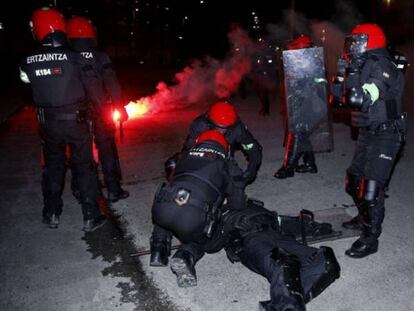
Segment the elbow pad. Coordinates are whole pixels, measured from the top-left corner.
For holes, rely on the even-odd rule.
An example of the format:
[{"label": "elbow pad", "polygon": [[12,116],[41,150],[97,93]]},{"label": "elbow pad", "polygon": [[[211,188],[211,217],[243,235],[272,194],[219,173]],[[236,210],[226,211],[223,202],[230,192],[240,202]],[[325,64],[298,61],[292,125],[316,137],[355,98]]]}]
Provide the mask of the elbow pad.
[{"label": "elbow pad", "polygon": [[335,76],[332,81],[331,88],[331,94],[329,100],[330,104],[335,108],[341,108],[345,106],[344,95],[344,78],[341,76]]}]

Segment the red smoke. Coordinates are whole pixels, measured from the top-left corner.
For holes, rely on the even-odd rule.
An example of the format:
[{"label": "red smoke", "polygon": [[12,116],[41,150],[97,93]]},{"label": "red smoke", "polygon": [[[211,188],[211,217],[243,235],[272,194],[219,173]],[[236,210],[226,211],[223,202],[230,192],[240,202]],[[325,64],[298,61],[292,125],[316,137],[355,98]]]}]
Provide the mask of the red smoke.
[{"label": "red smoke", "polygon": [[174,80],[176,84],[168,86],[165,82],[159,82],[156,87],[157,91],[155,94],[140,99],[134,103],[130,103],[131,110],[135,104],[144,102],[149,113],[154,113],[173,110],[183,108],[193,104],[200,104],[212,101],[215,98],[221,98],[228,97],[236,92],[242,78],[250,71],[252,56],[257,49],[256,43],[252,41],[247,32],[239,27],[233,26],[228,35],[232,48],[227,57],[223,60],[218,60],[207,56],[202,60],[195,60],[181,71],[175,74]]}]

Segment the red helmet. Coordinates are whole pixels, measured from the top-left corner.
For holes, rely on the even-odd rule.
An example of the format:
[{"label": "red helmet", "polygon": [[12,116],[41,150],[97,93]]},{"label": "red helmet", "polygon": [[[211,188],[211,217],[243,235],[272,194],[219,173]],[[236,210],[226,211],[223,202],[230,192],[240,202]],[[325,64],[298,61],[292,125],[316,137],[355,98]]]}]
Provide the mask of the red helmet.
[{"label": "red helmet", "polygon": [[365,24],[360,24],[353,28],[352,33],[353,34],[364,34],[368,36],[368,39],[366,47],[367,50],[371,49],[382,48],[386,46],[386,37],[383,30],[376,24],[371,23],[367,23]]},{"label": "red helmet", "polygon": [[300,36],[294,39],[289,41],[287,45],[288,50],[300,49],[312,47],[313,44],[311,38],[308,36],[304,35],[300,35]]},{"label": "red helmet", "polygon": [[77,17],[73,17],[67,21],[67,30],[68,38],[71,39],[96,39],[96,36],[94,27],[92,23],[88,18],[79,16],[75,16]]},{"label": "red helmet", "polygon": [[216,130],[208,130],[203,132],[198,136],[196,140],[196,144],[198,144],[205,141],[213,141],[219,143],[224,149],[226,152],[228,149],[228,143],[224,135],[220,131]]},{"label": "red helmet", "polygon": [[235,108],[229,102],[225,101],[218,101],[213,104],[210,108],[208,112],[208,116],[211,121],[217,126],[222,128],[226,128],[233,125],[237,120],[238,117]]},{"label": "red helmet", "polygon": [[49,34],[54,32],[59,31],[66,33],[66,27],[65,20],[63,16],[60,12],[55,9],[47,7],[43,7],[45,8],[38,9],[34,11],[32,16],[31,23],[32,30],[36,40],[41,41]]}]

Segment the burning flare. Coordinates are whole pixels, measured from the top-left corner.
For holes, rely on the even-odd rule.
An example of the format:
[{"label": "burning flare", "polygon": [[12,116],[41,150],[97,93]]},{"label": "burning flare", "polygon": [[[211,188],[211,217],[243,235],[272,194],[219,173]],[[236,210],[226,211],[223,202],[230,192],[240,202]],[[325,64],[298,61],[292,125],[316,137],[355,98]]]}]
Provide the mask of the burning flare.
[{"label": "burning flare", "polygon": [[144,98],[136,101],[130,101],[125,107],[128,114],[129,118],[137,118],[149,112],[150,104],[148,98]]},{"label": "burning flare", "polygon": [[[148,98],[145,98],[134,101],[130,101],[125,107],[126,110],[128,115],[128,118],[131,119],[137,118],[149,112],[150,108],[150,103]],[[119,111],[118,110],[114,110],[112,115],[114,123],[115,122],[119,122],[120,120],[121,115]]]}]

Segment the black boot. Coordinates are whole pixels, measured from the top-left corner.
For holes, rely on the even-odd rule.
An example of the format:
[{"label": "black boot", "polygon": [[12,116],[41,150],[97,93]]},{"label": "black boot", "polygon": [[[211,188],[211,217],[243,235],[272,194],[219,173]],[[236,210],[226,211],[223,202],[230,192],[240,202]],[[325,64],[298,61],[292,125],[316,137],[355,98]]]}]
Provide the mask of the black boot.
[{"label": "black boot", "polygon": [[303,161],[304,159],[304,164],[296,166],[296,172],[301,173],[317,173],[317,167],[315,163],[315,159],[314,154],[312,151],[305,151],[304,154]]},{"label": "black boot", "polygon": [[271,297],[271,302],[260,302],[260,306],[265,305],[265,310],[268,311],[278,310],[291,311],[306,311],[300,272],[301,268],[301,263],[297,257],[286,252],[282,249],[274,248],[271,257],[277,267],[275,267],[274,273],[271,277],[270,293]]},{"label": "black boot", "polygon": [[346,193],[351,196],[358,210],[358,215],[346,222],[342,223],[342,226],[347,229],[356,230],[362,230],[364,222],[364,217],[363,215],[364,211],[361,206],[363,200],[359,197],[361,186],[361,177],[347,173],[345,182],[346,186],[345,189]]},{"label": "black boot", "polygon": [[276,308],[271,302],[270,300],[266,301],[260,301],[259,304],[259,311],[304,311],[306,310],[304,305],[300,306],[289,304],[287,304],[281,307]]},{"label": "black boot", "polygon": [[170,266],[173,273],[176,274],[177,279],[177,283],[179,287],[191,287],[197,285],[197,280],[195,268],[195,261],[193,256],[190,252],[183,250],[178,250],[171,259]]},{"label": "black boot", "polygon": [[[315,273],[319,274],[318,278],[313,282],[311,288],[306,292],[305,297],[305,302],[307,303],[318,296],[320,294],[331,284],[340,277],[340,266],[331,247],[321,246],[319,250],[307,259],[307,262],[314,263],[314,267],[319,271]],[[318,262],[323,262],[323,267],[318,266]]]},{"label": "black boot", "polygon": [[84,222],[83,228],[82,230],[86,232],[92,232],[101,227],[105,225],[107,221],[107,219],[105,215],[101,215],[95,218],[85,219]]},{"label": "black boot", "polygon": [[129,192],[120,188],[119,189],[117,192],[108,192],[108,201],[112,203],[113,203],[126,198],[129,197]]},{"label": "black boot", "polygon": [[358,238],[352,245],[349,249],[345,251],[346,255],[352,258],[362,258],[372,254],[376,253],[378,249],[378,240],[373,240],[369,241],[368,239]]},{"label": "black boot", "polygon": [[294,175],[294,168],[292,167],[285,166],[283,165],[274,175],[274,177],[280,179],[284,179],[289,177],[293,177]]},{"label": "black boot", "polygon": [[361,237],[353,243],[350,249],[345,252],[346,255],[353,258],[362,258],[377,252],[378,248],[378,239],[381,233],[381,227],[384,216],[384,194],[382,186],[377,181],[371,180],[364,180],[364,198],[360,205],[364,222]]},{"label": "black boot", "polygon": [[50,229],[57,229],[59,225],[60,220],[58,215],[54,214],[50,215],[43,215],[43,219],[42,222],[46,224],[47,224]]},{"label": "black boot", "polygon": [[294,172],[299,160],[301,153],[298,152],[298,138],[294,135],[290,133],[289,132],[285,151],[285,160],[282,167],[274,174],[274,177],[279,179],[283,179],[294,176]]},{"label": "black boot", "polygon": [[150,266],[161,267],[167,266],[168,264],[168,258],[170,254],[171,245],[171,241],[169,240],[162,241],[160,240],[155,240],[151,239],[150,244],[150,249],[151,253],[150,260]]}]

